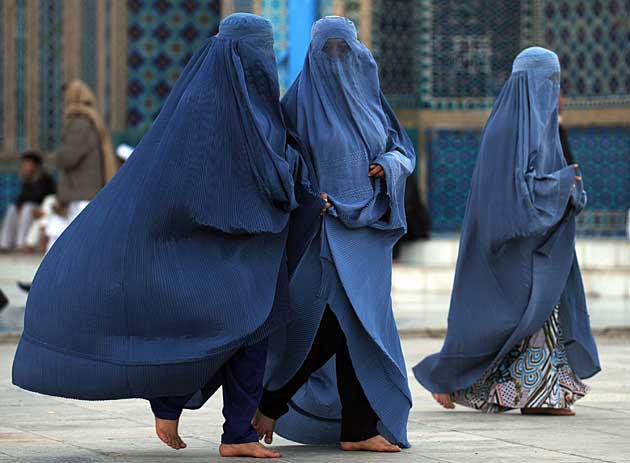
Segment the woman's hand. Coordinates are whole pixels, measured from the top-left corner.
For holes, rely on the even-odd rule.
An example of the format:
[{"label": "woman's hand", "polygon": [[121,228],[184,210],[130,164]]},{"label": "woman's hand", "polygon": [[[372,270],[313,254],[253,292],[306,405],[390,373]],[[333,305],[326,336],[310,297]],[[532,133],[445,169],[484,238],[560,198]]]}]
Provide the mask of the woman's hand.
[{"label": "woman's hand", "polygon": [[331,206],[331,204],[328,199],[328,195],[325,193],[320,193],[321,197],[325,200],[326,204],[322,211],[320,215],[324,215],[328,210]]},{"label": "woman's hand", "polygon": [[[577,164],[573,164],[574,169],[576,174],[579,172],[579,164],[575,163]],[[582,177],[578,175],[576,175],[575,174],[575,178],[578,182],[582,180]]]},{"label": "woman's hand", "polygon": [[381,165],[376,164],[372,164],[368,173],[369,178],[370,177],[374,177],[382,178],[385,176],[385,172]]}]

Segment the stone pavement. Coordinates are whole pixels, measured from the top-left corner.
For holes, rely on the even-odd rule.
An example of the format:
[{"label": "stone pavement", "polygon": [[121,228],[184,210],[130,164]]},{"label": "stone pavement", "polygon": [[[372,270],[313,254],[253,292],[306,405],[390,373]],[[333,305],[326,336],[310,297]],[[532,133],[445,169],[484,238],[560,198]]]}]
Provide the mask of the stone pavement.
[{"label": "stone pavement", "polygon": [[[283,454],[282,462],[414,462],[545,462],[630,462],[630,344],[627,337],[598,338],[604,371],[587,382],[593,391],[576,405],[577,417],[546,417],[522,416],[516,412],[497,415],[489,415],[459,408],[454,411],[443,411],[435,405],[429,395],[412,378],[411,382],[414,404],[409,423],[409,437],[414,447],[395,455],[343,453],[334,447],[302,446],[277,438],[277,447]],[[154,435],[151,412],[146,401],[136,400],[101,402],[73,401],[28,393],[11,385],[10,373],[15,344],[0,344],[0,462],[40,463],[72,463],[107,462],[130,463],[181,462],[207,462],[224,461],[217,454],[217,444],[221,431],[220,394],[216,394],[202,410],[184,412],[180,431],[189,445],[188,449],[177,452],[166,447]],[[425,355],[440,348],[440,339],[405,337],[402,344],[410,367]],[[231,461],[250,461],[242,458]]]},{"label": "stone pavement", "polygon": [[[441,337],[445,331],[450,297],[448,292],[435,292],[415,286],[413,282],[417,279],[417,268],[397,264],[394,268],[394,285],[393,296],[394,313],[401,333],[430,335]],[[10,332],[13,338],[22,331],[23,325],[24,307],[27,295],[16,287],[16,281],[31,281],[42,256],[8,255],[0,255],[0,287],[10,299],[10,306],[0,313],[0,339],[5,338]],[[630,333],[630,298],[591,295],[588,301],[592,328],[598,333],[614,331]],[[438,269],[433,269],[432,278],[441,279]]]}]

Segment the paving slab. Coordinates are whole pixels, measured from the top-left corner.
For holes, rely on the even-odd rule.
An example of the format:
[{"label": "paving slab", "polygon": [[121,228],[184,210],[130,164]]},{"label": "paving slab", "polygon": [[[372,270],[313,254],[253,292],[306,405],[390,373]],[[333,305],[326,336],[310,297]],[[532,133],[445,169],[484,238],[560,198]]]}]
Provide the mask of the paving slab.
[{"label": "paving slab", "polygon": [[[410,383],[414,403],[409,422],[409,437],[414,447],[395,455],[355,454],[342,452],[334,446],[309,446],[299,445],[277,437],[274,444],[284,454],[279,462],[359,462],[363,463],[482,462],[528,461],[562,463],[603,462],[630,462],[630,344],[627,339],[602,337],[598,340],[604,372],[586,381],[592,388],[592,393],[576,404],[576,417],[549,417],[523,416],[516,412],[497,414],[485,414],[459,407],[453,411],[442,411],[414,379]],[[10,384],[10,369],[16,345],[2,344],[0,350],[0,462],[40,463],[100,463],[211,462],[226,461],[217,456],[222,421],[221,410],[221,394],[215,394],[203,409],[183,413],[180,431],[190,447],[178,452],[168,449],[154,435],[153,418],[146,400],[131,400],[88,402],[49,397],[24,391]],[[403,345],[409,368],[426,355],[439,349],[442,340],[429,338],[404,338]],[[232,459],[236,462],[252,462],[246,459]]]}]

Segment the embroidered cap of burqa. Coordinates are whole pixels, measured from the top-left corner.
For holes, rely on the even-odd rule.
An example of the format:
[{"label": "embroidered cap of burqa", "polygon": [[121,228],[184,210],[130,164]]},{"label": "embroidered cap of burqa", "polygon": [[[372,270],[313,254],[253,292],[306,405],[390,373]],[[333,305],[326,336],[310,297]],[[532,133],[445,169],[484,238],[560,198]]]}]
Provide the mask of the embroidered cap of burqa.
[{"label": "embroidered cap of burqa", "polygon": [[27,302],[24,330],[13,365],[14,384],[36,392],[81,399],[108,399],[189,394],[202,388],[233,350],[262,338],[287,318],[287,281],[284,253],[289,213],[296,205],[293,175],[299,164],[285,152],[285,133],[280,106],[271,24],[261,17],[237,13],[222,21],[217,35],[207,40],[189,61],[153,125],[118,174],[73,223],[49,251],[37,273]]},{"label": "embroidered cap of burqa", "polygon": [[[282,101],[287,126],[304,145],[303,153],[319,191],[328,194],[332,206],[320,222],[298,227],[303,244],[297,251],[304,251],[301,259],[295,258],[296,240],[290,239],[290,263],[298,262],[291,276],[290,297],[293,321],[270,339],[266,387],[272,390],[282,386],[298,369],[308,353],[326,305],[330,305],[346,336],[353,366],[369,401],[380,419],[380,431],[393,441],[407,447],[406,424],[411,402],[405,366],[391,304],[392,246],[405,231],[404,192],[406,177],[414,170],[415,158],[413,146],[381,92],[376,64],[370,52],[357,38],[355,25],[344,17],[327,17],[316,22],[312,29],[312,38],[302,71]],[[336,386],[334,359],[313,375],[292,399],[289,412],[278,420],[276,431],[289,439],[306,443],[330,443],[339,441],[341,408]],[[385,178],[368,177],[370,164],[380,164],[386,172]],[[300,207],[291,219],[299,216]]]},{"label": "embroidered cap of burqa", "polygon": [[499,94],[483,133],[464,219],[448,322],[448,332],[441,352],[427,357],[414,368],[415,377],[431,392],[452,392],[470,386],[495,362],[526,337],[538,330],[551,315],[555,305],[560,304],[560,325],[571,367],[580,378],[588,378],[600,370],[596,346],[590,328],[581,276],[575,253],[575,217],[586,204],[586,196],[577,166],[566,166],[559,139],[557,106],[560,83],[560,66],[556,54],[543,48],[533,47],[521,52],[514,61],[512,73]]}]

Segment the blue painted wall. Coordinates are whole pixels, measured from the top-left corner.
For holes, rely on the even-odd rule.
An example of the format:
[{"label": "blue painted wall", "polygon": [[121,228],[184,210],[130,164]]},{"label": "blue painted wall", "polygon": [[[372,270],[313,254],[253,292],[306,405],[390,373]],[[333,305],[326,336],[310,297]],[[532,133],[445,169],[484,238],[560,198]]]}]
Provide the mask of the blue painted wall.
[{"label": "blue painted wall", "polygon": [[319,6],[317,0],[289,0],[289,9],[288,7],[289,40],[288,44],[289,48],[289,69],[287,79],[287,86],[291,85],[301,70],[310,42],[310,33],[312,24],[318,17]]}]

